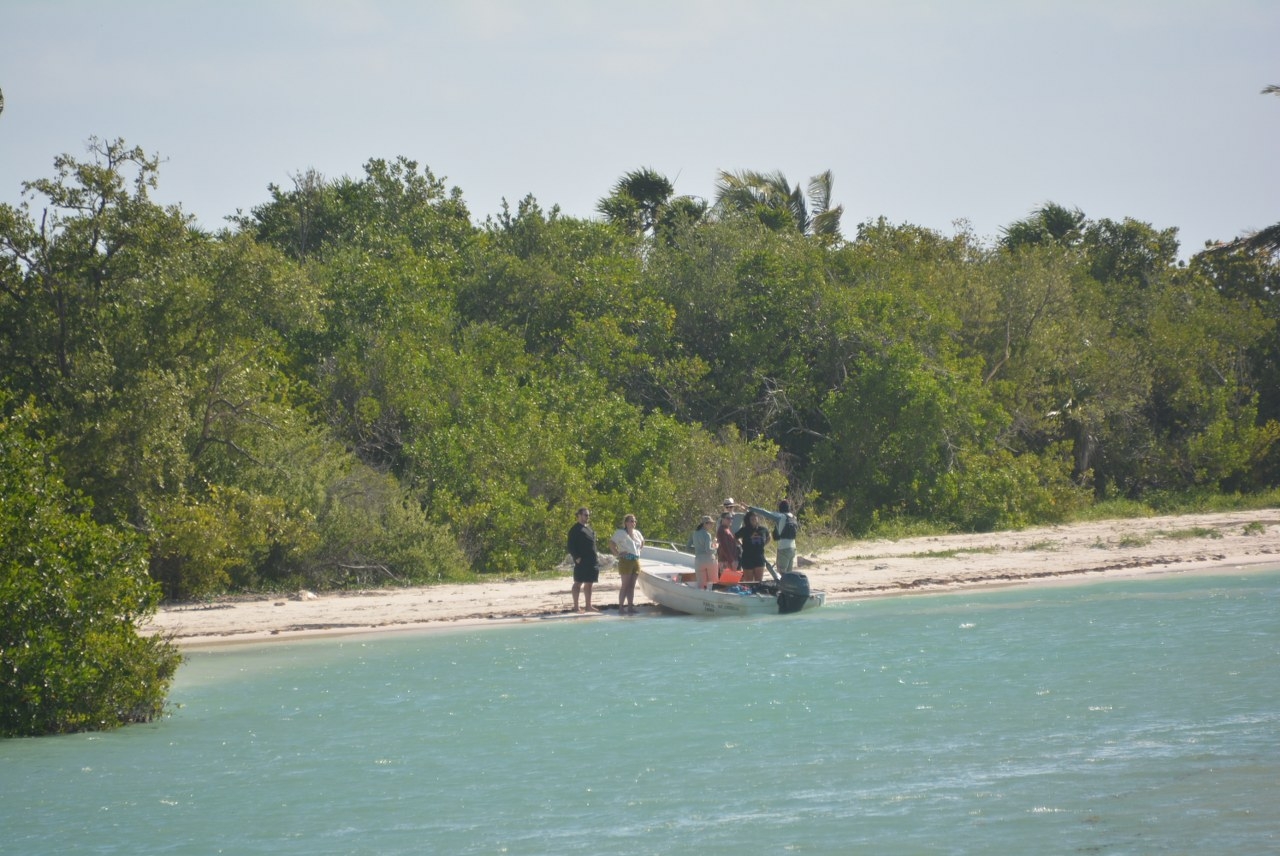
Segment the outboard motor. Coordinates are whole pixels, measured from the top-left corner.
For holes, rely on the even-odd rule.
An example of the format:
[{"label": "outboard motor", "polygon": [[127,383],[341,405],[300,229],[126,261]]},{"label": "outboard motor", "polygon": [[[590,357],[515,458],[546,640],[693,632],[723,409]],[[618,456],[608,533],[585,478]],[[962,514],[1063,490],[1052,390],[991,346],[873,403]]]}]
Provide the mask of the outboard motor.
[{"label": "outboard motor", "polygon": [[787,572],[782,575],[778,583],[778,590],[777,601],[779,614],[787,614],[801,611],[806,603],[810,595],[810,585],[806,575],[798,572]]}]

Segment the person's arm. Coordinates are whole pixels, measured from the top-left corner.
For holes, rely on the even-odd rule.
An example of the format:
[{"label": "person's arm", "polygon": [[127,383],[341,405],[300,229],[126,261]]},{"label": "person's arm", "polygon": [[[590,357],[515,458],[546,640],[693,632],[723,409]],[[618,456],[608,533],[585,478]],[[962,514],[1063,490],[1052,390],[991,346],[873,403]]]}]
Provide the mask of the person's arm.
[{"label": "person's arm", "polygon": [[762,521],[766,520],[771,522],[774,529],[778,529],[785,521],[786,515],[782,513],[769,511],[755,506],[749,506],[749,510],[753,511]]}]

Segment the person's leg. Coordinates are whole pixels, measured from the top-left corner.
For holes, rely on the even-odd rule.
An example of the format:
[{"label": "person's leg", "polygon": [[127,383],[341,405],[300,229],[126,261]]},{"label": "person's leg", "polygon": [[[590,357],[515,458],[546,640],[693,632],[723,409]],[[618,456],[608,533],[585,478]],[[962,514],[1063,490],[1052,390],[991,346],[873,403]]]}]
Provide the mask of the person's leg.
[{"label": "person's leg", "polygon": [[[572,586],[571,591],[574,612],[579,611],[579,604],[580,592],[584,583],[575,580]],[[588,583],[587,592],[587,604],[590,605],[590,587]]]},{"label": "person's leg", "polygon": [[779,548],[777,552],[776,570],[780,576],[793,570],[796,553],[795,548]]},{"label": "person's leg", "polygon": [[587,582],[583,584],[583,588],[585,600],[585,611],[589,612],[593,610],[592,603],[592,596],[593,582]]},{"label": "person's leg", "polygon": [[707,589],[711,588],[717,576],[716,571],[717,564],[713,561],[708,562],[703,562],[698,566],[697,573],[697,586],[702,589]]}]

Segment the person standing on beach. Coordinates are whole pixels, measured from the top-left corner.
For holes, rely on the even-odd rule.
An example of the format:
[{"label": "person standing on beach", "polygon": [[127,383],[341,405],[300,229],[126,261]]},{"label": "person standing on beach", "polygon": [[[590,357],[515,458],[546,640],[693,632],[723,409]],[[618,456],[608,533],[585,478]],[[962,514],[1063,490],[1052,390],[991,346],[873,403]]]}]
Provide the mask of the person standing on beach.
[{"label": "person standing on beach", "polygon": [[694,554],[697,586],[702,589],[711,589],[718,577],[719,565],[716,544],[716,537],[712,530],[715,522],[710,515],[702,517],[699,527],[692,535],[692,543]]},{"label": "person standing on beach", "polygon": [[761,582],[766,561],[765,556],[765,547],[770,539],[768,528],[760,524],[755,511],[748,511],[742,526],[734,535],[741,546],[741,557],[740,562],[743,573],[743,582]]},{"label": "person standing on beach", "polygon": [[622,527],[615,532],[609,542],[610,550],[618,559],[618,567],[621,578],[618,605],[620,614],[635,614],[634,599],[634,592],[640,568],[639,557],[644,544],[644,537],[636,527],[636,518],[634,514],[627,514],[624,518]]},{"label": "person standing on beach", "polygon": [[[568,532],[568,550],[574,561],[574,582],[571,590],[574,610],[579,613],[595,611],[592,605],[592,589],[599,576],[596,536],[590,524],[590,511],[584,507],[577,510],[575,522]],[[585,608],[579,608],[580,593],[585,593]]]},{"label": "person standing on beach", "polygon": [[732,513],[726,510],[721,515],[717,532],[717,555],[720,572],[738,569],[741,552],[741,547],[736,539],[731,525],[732,521]]},{"label": "person standing on beach", "polygon": [[778,509],[779,520],[776,516],[774,534],[776,541],[776,570],[779,576],[793,570],[796,557],[796,538],[798,531],[798,523],[796,517],[791,512],[789,501],[784,499],[779,502]]}]

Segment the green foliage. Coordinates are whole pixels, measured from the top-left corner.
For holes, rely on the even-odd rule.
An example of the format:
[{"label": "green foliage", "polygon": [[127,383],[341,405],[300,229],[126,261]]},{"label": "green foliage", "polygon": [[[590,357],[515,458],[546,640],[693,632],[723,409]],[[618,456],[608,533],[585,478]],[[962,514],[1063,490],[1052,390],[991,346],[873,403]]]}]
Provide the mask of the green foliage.
[{"label": "green foliage", "polygon": [[[813,453],[818,474],[816,484],[825,494],[845,499],[850,523],[859,528],[867,526],[882,511],[913,517],[929,517],[942,513],[957,516],[955,491],[966,486],[961,475],[977,478],[991,466],[980,462],[986,454],[999,454],[982,447],[997,435],[1004,415],[992,405],[983,387],[961,363],[946,367],[931,360],[913,344],[905,342],[887,346],[881,353],[868,352],[852,363],[850,381],[828,397],[823,409],[830,431]],[[973,514],[958,514],[966,527]]]},{"label": "green foliage", "polygon": [[931,516],[952,523],[958,531],[988,531],[1024,528],[1033,524],[1058,523],[1071,519],[1090,500],[1089,493],[1071,480],[1071,460],[1058,449],[1049,449],[1043,457],[1027,454],[1016,456],[1006,450],[999,450],[969,460],[969,455],[961,455],[956,466],[942,477],[938,486],[938,497]]},{"label": "green foliage", "polygon": [[790,496],[812,538],[1016,527],[1105,514],[1146,514],[1227,503],[1275,503],[1280,474],[1280,266],[1270,253],[1241,246],[1178,263],[1176,231],[1131,220],[1099,220],[1048,202],[989,247],[964,230],[950,237],[918,226],[869,219],[845,242],[827,173],[813,178],[806,193],[777,173],[722,173],[716,207],[677,194],[668,179],[648,169],[625,174],[599,203],[606,223],[569,218],[529,197],[477,228],[459,192],[410,159],[369,160],[361,177],[329,180],[307,171],[221,234],[200,232],[180,210],[152,203],[160,159],[123,143],[91,140],[88,158],[57,157],[53,177],[25,184],[23,205],[0,205],[0,386],[40,410],[43,438],[33,435],[28,411],[11,407],[1,433],[10,488],[0,497],[7,598],[22,644],[4,646],[6,675],[25,672],[12,709],[34,711],[13,733],[92,727],[156,715],[175,660],[163,640],[138,640],[132,623],[156,603],[145,569],[176,599],[234,590],[383,585],[549,572],[559,563],[574,509],[589,504],[604,528],[633,512],[648,536],[683,541],[697,519],[729,495],[762,506]]},{"label": "green foliage", "polygon": [[152,574],[164,587],[167,597],[182,600],[206,596],[230,589],[245,590],[273,584],[268,576],[272,565],[292,558],[296,560],[314,548],[318,537],[304,515],[290,513],[286,504],[280,497],[256,495],[234,486],[212,486],[206,498],[184,497],[155,510]]},{"label": "green foliage", "polygon": [[406,249],[425,258],[437,261],[454,259],[474,232],[459,189],[447,190],[444,181],[411,159],[400,157],[394,160],[372,159],[365,164],[363,179],[345,177],[331,182],[312,169],[293,177],[292,191],[270,185],[271,202],[253,208],[252,215],[238,218],[240,228],[298,259],[312,258],[337,248],[357,247],[371,255],[394,255]]},{"label": "green foliage", "polygon": [[1160,537],[1167,538],[1173,540],[1189,540],[1203,538],[1220,539],[1224,537],[1223,533],[1217,529],[1209,527],[1189,527],[1191,528],[1177,530],[1161,531],[1157,533]]},{"label": "green foliage", "polygon": [[600,200],[596,208],[612,224],[630,234],[638,236],[655,235],[660,228],[671,228],[681,213],[690,209],[675,207],[674,187],[666,177],[648,167],[627,173],[615,185],[610,195]]},{"label": "green foliage", "polygon": [[1078,208],[1072,209],[1050,202],[1037,209],[1027,218],[1017,221],[1003,229],[1002,246],[1012,251],[1034,246],[1055,245],[1065,248],[1076,246],[1080,242],[1087,219],[1084,213]]},{"label": "green foliage", "polygon": [[989,247],[965,230],[949,237],[921,227],[870,219],[845,242],[826,173],[802,189],[775,172],[722,173],[716,207],[677,195],[673,183],[649,168],[625,174],[599,203],[605,223],[569,218],[529,197],[476,228],[459,192],[410,159],[370,160],[359,179],[304,173],[224,234],[202,234],[178,211],[150,203],[159,160],[121,142],[92,144],[88,161],[59,157],[55,177],[26,186],[48,202],[37,223],[29,207],[0,206],[0,370],[8,387],[40,404],[69,484],[90,498],[99,523],[126,523],[147,538],[152,573],[171,597],[199,597],[229,589],[370,585],[544,572],[558,564],[572,510],[587,503],[607,525],[633,512],[649,536],[684,539],[691,523],[729,495],[766,505],[785,495],[801,503],[811,534],[927,527],[977,530],[1070,520],[1096,501],[1146,507],[1189,492],[1267,492],[1280,472],[1280,398],[1275,259],[1233,252],[1178,264],[1176,231],[1130,220],[1090,220],[1083,212],[1047,202]]},{"label": "green foliage", "polygon": [[104,729],[158,717],[180,657],[167,640],[139,635],[137,626],[155,610],[159,592],[146,575],[146,560],[141,539],[96,523],[79,507],[81,499],[66,488],[44,442],[36,434],[32,407],[13,408],[0,398],[0,557],[0,600],[7,605],[0,623],[0,736],[34,735]]},{"label": "green foliage", "polygon": [[791,186],[782,172],[763,173],[752,170],[738,172],[722,171],[717,176],[715,210],[725,217],[741,217],[757,221],[772,231],[794,230],[802,234],[815,236],[828,245],[836,243],[841,239],[840,224],[843,206],[831,206],[833,175],[829,170],[810,179],[805,193],[799,185]]}]

